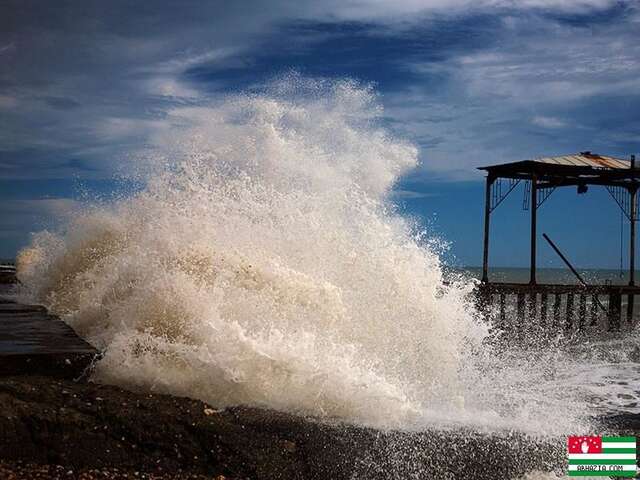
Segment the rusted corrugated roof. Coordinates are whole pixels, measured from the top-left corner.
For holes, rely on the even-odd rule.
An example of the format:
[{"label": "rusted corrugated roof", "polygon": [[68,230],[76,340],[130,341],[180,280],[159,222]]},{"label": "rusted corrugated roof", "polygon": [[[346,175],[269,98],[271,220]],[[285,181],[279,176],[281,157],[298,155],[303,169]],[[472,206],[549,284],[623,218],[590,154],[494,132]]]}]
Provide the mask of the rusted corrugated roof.
[{"label": "rusted corrugated roof", "polygon": [[608,156],[593,154],[589,152],[583,152],[579,154],[551,157],[544,157],[532,160],[541,163],[545,163],[563,165],[571,165],[596,168],[621,169],[626,169],[630,168],[630,161]]},{"label": "rusted corrugated roof", "polygon": [[[586,167],[601,169],[630,169],[630,160],[627,160],[614,157],[596,154],[589,152],[580,152],[582,153],[551,157],[544,157],[524,160],[524,162],[532,162],[567,166]],[[483,170],[488,168],[499,167],[503,165],[510,165],[513,163],[508,163],[500,165],[494,165],[487,167],[481,167]],[[519,161],[514,163],[522,163],[523,161]]]}]

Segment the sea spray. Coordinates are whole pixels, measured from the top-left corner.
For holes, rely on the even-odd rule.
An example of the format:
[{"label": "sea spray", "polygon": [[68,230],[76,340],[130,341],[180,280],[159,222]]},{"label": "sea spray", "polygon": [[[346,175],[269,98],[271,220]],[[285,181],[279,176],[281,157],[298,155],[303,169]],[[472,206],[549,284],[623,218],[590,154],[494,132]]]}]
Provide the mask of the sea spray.
[{"label": "sea spray", "polygon": [[349,81],[320,82],[296,78],[279,81],[261,94],[238,94],[214,105],[179,107],[168,114],[165,127],[149,140],[155,148],[146,166],[150,173],[143,191],[109,205],[89,207],[60,233],[39,233],[19,258],[19,277],[30,293],[105,352],[94,373],[95,380],[198,398],[219,406],[248,404],[381,426],[403,426],[416,421],[428,410],[452,412],[466,408],[458,376],[464,352],[478,346],[484,334],[466,297],[473,284],[461,281],[445,286],[439,258],[406,219],[399,216],[387,199],[395,181],[417,165],[417,149],[381,128],[382,110],[372,90]]},{"label": "sea spray", "polygon": [[373,89],[348,81],[315,81],[293,76],[277,81],[259,93],[236,94],[211,104],[174,108],[148,140],[149,148],[130,168],[133,175],[145,174],[143,190],[114,202],[90,205],[60,232],[39,232],[17,260],[24,295],[49,307],[104,353],[92,377],[97,381],[201,399],[219,407],[244,404],[381,427],[424,428],[426,424],[462,424],[479,429],[515,428],[535,432],[585,432],[576,419],[586,414],[580,390],[570,391],[555,380],[566,361],[561,352],[523,352],[508,345],[487,345],[487,329],[470,298],[474,283],[464,277],[445,277],[434,241],[397,213],[390,199],[394,183],[418,165],[417,148],[384,130],[384,114]]}]

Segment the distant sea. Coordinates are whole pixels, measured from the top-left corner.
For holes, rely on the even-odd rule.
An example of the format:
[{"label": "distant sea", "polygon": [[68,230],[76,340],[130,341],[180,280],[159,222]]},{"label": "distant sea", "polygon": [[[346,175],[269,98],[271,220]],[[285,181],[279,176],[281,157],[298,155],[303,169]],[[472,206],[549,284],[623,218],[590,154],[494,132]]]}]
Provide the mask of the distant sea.
[{"label": "distant sea", "polygon": [[[629,283],[629,274],[628,270],[621,272],[615,269],[577,269],[580,274],[587,284],[605,284],[622,285]],[[529,268],[513,267],[498,267],[489,269],[489,277],[490,281],[498,282],[529,283]],[[578,284],[579,282],[570,270],[561,268],[538,268],[536,276],[538,283],[561,284]],[[482,274],[482,267],[464,267],[462,268],[449,268],[449,272],[463,272],[474,278],[480,279]],[[640,271],[636,271],[636,277],[637,283],[640,283]]]},{"label": "distant sea", "polygon": [[[581,276],[589,284],[603,284],[624,285],[629,283],[628,269],[621,272],[617,269],[577,269]],[[529,283],[529,268],[519,267],[496,267],[489,270],[489,281],[515,283]],[[537,268],[537,282],[555,284],[579,284],[578,279],[566,268]],[[476,279],[481,279],[482,273],[482,268],[477,266],[451,267],[445,266],[445,272],[456,274],[462,273]],[[0,265],[15,265],[15,259],[0,259]],[[636,269],[636,281],[640,285],[640,271]]]}]

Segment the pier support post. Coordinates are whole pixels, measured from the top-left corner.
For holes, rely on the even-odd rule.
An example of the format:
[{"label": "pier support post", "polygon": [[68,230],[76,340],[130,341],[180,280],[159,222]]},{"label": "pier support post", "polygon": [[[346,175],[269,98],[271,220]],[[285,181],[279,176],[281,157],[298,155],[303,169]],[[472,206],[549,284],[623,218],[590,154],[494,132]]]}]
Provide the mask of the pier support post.
[{"label": "pier support post", "polygon": [[593,294],[591,298],[590,318],[590,322],[589,324],[590,326],[594,326],[598,325],[598,318],[599,312],[598,305],[599,301],[598,296],[597,294]]},{"label": "pier support post", "polygon": [[587,311],[586,306],[586,295],[587,294],[583,293],[579,295],[578,326],[580,330],[584,329]]},{"label": "pier support post", "polygon": [[548,295],[545,289],[541,295],[541,296],[540,319],[539,324],[542,328],[546,327],[548,312],[547,314],[548,306]]},{"label": "pier support post", "polygon": [[531,198],[530,202],[531,216],[531,238],[530,242],[531,246],[530,271],[530,285],[536,285],[536,247],[537,225],[537,176],[534,172],[531,179]]},{"label": "pier support post", "polygon": [[553,314],[553,326],[554,328],[558,326],[560,322],[561,299],[561,295],[560,294],[556,292],[554,295]]},{"label": "pier support post", "polygon": [[637,200],[637,190],[635,187],[630,190],[630,199],[631,203],[630,208],[630,235],[629,258],[629,286],[635,286],[635,252],[636,230],[636,222],[635,218],[637,214],[637,208],[636,204]]},{"label": "pier support post", "polygon": [[483,260],[482,283],[488,283],[488,268],[489,246],[489,240],[491,204],[491,188],[495,179],[492,175],[488,175],[486,180],[485,199],[484,235],[483,248]]},{"label": "pier support post", "polygon": [[609,294],[609,312],[608,319],[609,323],[608,328],[611,331],[619,330],[620,326],[620,318],[622,302],[622,294],[618,291],[611,291]]},{"label": "pier support post", "polygon": [[566,308],[565,329],[570,331],[573,325],[574,309],[574,293],[571,292],[567,294],[566,304]]},{"label": "pier support post", "polygon": [[[634,182],[629,191],[630,197],[630,227],[629,262],[629,286],[635,286],[635,254],[636,232],[637,200],[637,187],[635,184],[635,155],[632,155],[630,164],[632,172],[632,178]],[[630,324],[633,320],[634,300],[634,294],[629,294],[627,298],[627,320]]]}]

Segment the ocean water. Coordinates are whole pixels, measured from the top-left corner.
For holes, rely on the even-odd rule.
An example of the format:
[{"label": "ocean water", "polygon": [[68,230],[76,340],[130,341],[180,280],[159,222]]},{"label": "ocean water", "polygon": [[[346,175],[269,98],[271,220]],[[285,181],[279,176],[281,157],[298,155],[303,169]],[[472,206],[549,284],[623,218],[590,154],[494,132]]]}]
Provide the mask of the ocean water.
[{"label": "ocean water", "polygon": [[[640,301],[635,297],[633,324],[628,326],[625,321],[621,332],[600,332],[595,336],[577,335],[571,339],[564,338],[554,347],[547,348],[558,349],[564,359],[564,365],[560,364],[553,377],[546,380],[547,388],[553,390],[565,387],[573,392],[567,395],[579,396],[587,401],[586,411],[593,415],[613,415],[621,413],[640,414],[640,338],[637,332],[637,323],[640,318]],[[626,285],[629,281],[629,270],[609,269],[578,269],[579,274],[589,285]],[[508,267],[490,268],[490,280],[496,282],[529,283],[529,268]],[[538,268],[537,273],[538,283],[559,284],[578,284],[576,277],[569,269],[559,268]],[[482,273],[481,267],[450,268],[452,275],[466,275],[479,280]],[[622,312],[626,311],[627,297],[623,295]],[[640,272],[636,271],[636,279],[640,279]]]},{"label": "ocean water", "polygon": [[[576,269],[587,284],[592,285],[602,284],[625,285],[629,283],[629,271],[625,268],[622,272],[618,269]],[[490,281],[498,282],[529,283],[530,272],[529,268],[513,267],[492,267],[489,271]],[[580,284],[574,274],[567,268],[538,268],[536,272],[537,283],[560,284]],[[480,279],[482,275],[482,267],[458,267],[449,269],[454,273],[464,272],[474,278]],[[635,272],[636,283],[640,281],[640,271]]]},{"label": "ocean water", "polygon": [[[612,411],[637,411],[637,337],[611,338],[575,347],[558,345],[535,351],[490,342],[488,326],[470,299],[475,283],[472,272],[450,270],[440,261],[441,240],[399,215],[389,198],[395,182],[419,164],[415,146],[384,129],[384,113],[373,89],[350,81],[313,80],[294,77],[280,79],[259,92],[237,94],[208,105],[178,107],[169,114],[171,127],[149,139],[149,150],[132,155],[131,175],[144,176],[146,189],[110,203],[87,204],[85,211],[58,232],[40,232],[16,259],[24,299],[43,303],[73,326],[78,333],[106,352],[95,368],[94,380],[136,389],[189,396],[221,407],[240,404],[266,407],[336,421],[410,430],[455,425],[487,431],[516,429],[547,436],[589,431],[592,416]],[[515,280],[521,271],[502,271]]]}]

